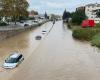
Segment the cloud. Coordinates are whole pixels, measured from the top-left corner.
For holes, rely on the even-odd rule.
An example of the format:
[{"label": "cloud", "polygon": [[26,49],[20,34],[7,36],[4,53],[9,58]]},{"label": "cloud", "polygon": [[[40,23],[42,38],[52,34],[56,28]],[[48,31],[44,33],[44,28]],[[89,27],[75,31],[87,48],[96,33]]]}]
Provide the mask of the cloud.
[{"label": "cloud", "polygon": [[62,8],[66,6],[66,4],[64,3],[55,2],[47,1],[41,1],[40,3],[43,5],[45,5],[51,8]]},{"label": "cloud", "polygon": [[66,8],[66,10],[71,12],[74,11],[75,11],[76,7],[82,6],[90,3],[100,3],[100,0],[28,0],[28,1],[30,5],[30,9],[29,7],[30,10],[33,9],[37,10],[38,12],[43,13],[46,11],[49,13],[57,13],[62,14],[65,8]]}]

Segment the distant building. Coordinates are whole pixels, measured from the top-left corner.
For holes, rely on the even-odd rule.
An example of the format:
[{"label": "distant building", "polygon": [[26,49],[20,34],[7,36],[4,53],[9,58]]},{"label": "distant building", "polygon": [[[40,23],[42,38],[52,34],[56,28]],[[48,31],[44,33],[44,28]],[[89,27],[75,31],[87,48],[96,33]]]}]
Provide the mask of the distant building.
[{"label": "distant building", "polygon": [[85,6],[81,6],[81,7],[76,8],[76,11],[81,11],[79,10],[85,11]]},{"label": "distant building", "polygon": [[36,11],[33,10],[29,12],[29,17],[31,18],[38,19],[36,20],[41,19],[45,19],[45,18],[44,14],[40,14]]},{"label": "distant building", "polygon": [[39,19],[45,19],[45,18],[44,14],[37,14],[39,15],[34,15],[34,18],[38,20]]},{"label": "distant building", "polygon": [[33,10],[29,12],[29,17],[35,17],[33,16],[38,15],[38,12]]},{"label": "distant building", "polygon": [[96,3],[94,4],[89,4],[85,6],[85,13],[89,20],[90,19],[91,19],[95,21],[95,23],[100,23],[100,19],[96,14],[97,11],[100,10],[100,4]]},{"label": "distant building", "polygon": [[94,22],[96,23],[100,23],[100,19],[96,14],[98,10],[99,12],[100,8],[100,4],[96,3],[92,4],[88,4],[84,6],[77,7],[76,10],[76,11],[83,10],[84,10],[86,15],[88,18],[89,19],[96,21]]}]

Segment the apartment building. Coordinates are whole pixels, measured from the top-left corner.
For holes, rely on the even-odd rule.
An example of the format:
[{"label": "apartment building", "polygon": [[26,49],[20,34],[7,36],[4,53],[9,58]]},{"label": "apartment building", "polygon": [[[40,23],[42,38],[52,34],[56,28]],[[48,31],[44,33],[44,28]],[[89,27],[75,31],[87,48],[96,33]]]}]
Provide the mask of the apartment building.
[{"label": "apartment building", "polygon": [[89,4],[85,6],[85,13],[89,20],[90,19],[91,19],[95,21],[95,23],[100,23],[100,19],[96,14],[98,10],[99,12],[100,8],[100,4],[96,3],[94,4]]}]

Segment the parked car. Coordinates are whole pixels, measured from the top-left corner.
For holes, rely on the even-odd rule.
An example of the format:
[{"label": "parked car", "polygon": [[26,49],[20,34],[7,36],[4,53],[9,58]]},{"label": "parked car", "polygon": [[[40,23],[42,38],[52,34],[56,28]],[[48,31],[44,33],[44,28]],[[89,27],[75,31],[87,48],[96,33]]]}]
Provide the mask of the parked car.
[{"label": "parked car", "polygon": [[37,20],[32,21],[38,23],[38,20]]},{"label": "parked car", "polygon": [[32,24],[35,25],[39,24],[39,22],[34,20],[33,19]]},{"label": "parked car", "polygon": [[5,61],[3,65],[3,68],[7,69],[11,69],[17,67],[24,59],[23,55],[21,53],[15,52],[9,55],[9,56]]},{"label": "parked car", "polygon": [[34,38],[37,40],[41,40],[42,37],[39,35]]},{"label": "parked car", "polygon": [[34,23],[38,23],[38,20],[33,20]]},{"label": "parked car", "polygon": [[20,22],[19,25],[22,26],[26,27],[27,26],[32,26],[32,23],[29,21],[25,21],[27,22]]},{"label": "parked car", "polygon": [[30,26],[30,25],[26,23],[25,22],[24,27],[29,26]]}]

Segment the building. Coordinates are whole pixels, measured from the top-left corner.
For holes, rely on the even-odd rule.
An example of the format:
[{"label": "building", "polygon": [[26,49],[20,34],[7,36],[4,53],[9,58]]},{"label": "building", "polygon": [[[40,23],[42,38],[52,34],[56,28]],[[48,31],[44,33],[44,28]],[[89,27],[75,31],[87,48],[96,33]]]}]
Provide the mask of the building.
[{"label": "building", "polygon": [[85,6],[82,6],[77,8],[76,7],[76,11],[85,11]]},{"label": "building", "polygon": [[35,17],[33,16],[38,15],[38,12],[33,10],[31,11],[29,11],[29,17]]},{"label": "building", "polygon": [[36,20],[37,19],[45,19],[45,18],[44,14],[39,14],[34,16]]},{"label": "building", "polygon": [[95,21],[95,23],[100,23],[100,19],[96,14],[97,11],[100,10],[100,4],[96,3],[94,4],[89,4],[85,6],[85,13],[89,20],[90,19],[91,19]]}]

